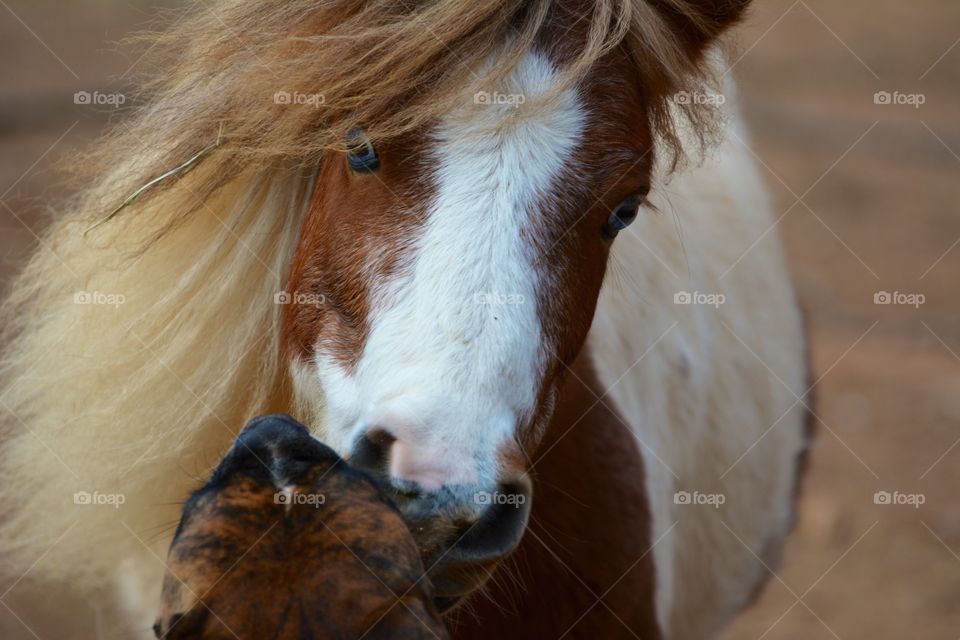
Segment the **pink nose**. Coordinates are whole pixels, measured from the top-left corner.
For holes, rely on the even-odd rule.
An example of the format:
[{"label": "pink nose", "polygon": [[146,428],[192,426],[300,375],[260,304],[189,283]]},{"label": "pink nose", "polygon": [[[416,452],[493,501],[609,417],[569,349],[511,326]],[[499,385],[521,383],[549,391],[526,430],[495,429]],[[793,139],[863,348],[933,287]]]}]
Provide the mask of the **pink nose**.
[{"label": "pink nose", "polygon": [[350,458],[352,464],[381,473],[388,473],[391,478],[416,484],[420,488],[427,491],[435,491],[446,485],[473,484],[478,480],[475,462],[469,454],[460,452],[437,442],[416,442],[398,436],[384,428],[374,428],[359,439]]}]

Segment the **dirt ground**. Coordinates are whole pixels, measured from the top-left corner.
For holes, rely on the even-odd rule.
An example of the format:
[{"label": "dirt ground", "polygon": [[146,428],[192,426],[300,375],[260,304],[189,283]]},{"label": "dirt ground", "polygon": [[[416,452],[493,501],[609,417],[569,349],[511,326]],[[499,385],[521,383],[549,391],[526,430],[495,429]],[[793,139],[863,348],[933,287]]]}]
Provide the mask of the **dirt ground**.
[{"label": "dirt ground", "polygon": [[[799,524],[783,562],[758,602],[725,634],[728,639],[898,638],[953,639],[960,637],[960,338],[960,296],[955,295],[960,262],[960,4],[954,0],[757,0],[751,19],[739,33],[740,57],[734,64],[753,137],[752,149],[766,169],[797,286],[809,317],[818,401],[818,437],[804,489]],[[152,3],[123,0],[2,0],[0,12],[0,284],[36,242],[32,231],[41,227],[45,204],[62,192],[52,163],[101,131],[113,109],[74,105],[73,92],[122,90],[140,69],[136,58],[120,53],[112,43],[133,28],[147,26],[156,16]],[[874,304],[878,291],[911,295],[923,305]],[[919,493],[923,505],[876,504],[876,492],[889,492],[896,500]],[[876,92],[890,92],[892,99],[924,104],[876,104]],[[771,240],[762,229],[757,229],[757,243]]]}]

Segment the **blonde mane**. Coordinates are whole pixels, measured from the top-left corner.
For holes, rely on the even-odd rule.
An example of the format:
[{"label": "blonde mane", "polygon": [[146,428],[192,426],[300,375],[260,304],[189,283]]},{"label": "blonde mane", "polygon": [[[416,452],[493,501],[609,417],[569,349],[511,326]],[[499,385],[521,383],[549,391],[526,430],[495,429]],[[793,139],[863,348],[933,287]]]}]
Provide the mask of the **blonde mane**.
[{"label": "blonde mane", "polygon": [[[0,565],[11,580],[29,570],[30,580],[65,583],[88,594],[107,584],[122,558],[162,559],[183,498],[227,448],[236,431],[253,415],[293,407],[281,340],[281,310],[273,296],[282,289],[323,154],[342,148],[345,132],[361,122],[372,139],[382,140],[421,129],[449,109],[467,86],[488,87],[499,78],[472,75],[489,55],[509,41],[509,64],[494,73],[503,75],[531,48],[549,16],[565,3],[548,0],[426,0],[406,3],[393,0],[229,0],[184,18],[172,32],[149,37],[161,71],[142,87],[142,107],[77,164],[85,189],[66,205],[13,285],[0,315],[6,345],[0,365]],[[697,62],[662,16],[663,6],[697,21],[682,0],[619,0],[589,2],[585,41],[576,43],[566,78],[572,83],[612,47],[627,46],[650,98],[650,118],[667,149],[676,145],[676,109],[666,98],[677,90],[695,91],[703,81]],[[222,139],[195,167],[159,184],[89,234],[83,233],[139,188],[211,146],[222,130]],[[278,105],[277,92],[315,96],[312,105]],[[81,493],[122,496],[123,505],[85,504]],[[686,115],[702,125],[706,113],[701,106]]]}]

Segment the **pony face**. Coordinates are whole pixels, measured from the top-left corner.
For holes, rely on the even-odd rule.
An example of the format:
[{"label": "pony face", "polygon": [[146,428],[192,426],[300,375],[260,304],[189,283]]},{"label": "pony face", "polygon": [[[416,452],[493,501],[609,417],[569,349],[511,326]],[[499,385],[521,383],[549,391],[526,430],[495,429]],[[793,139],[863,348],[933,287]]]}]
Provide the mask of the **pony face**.
[{"label": "pony face", "polygon": [[250,423],[204,487],[187,502],[169,554],[168,571],[163,584],[161,612],[154,627],[157,638],[251,638],[364,637],[445,638],[446,633],[431,602],[431,589],[413,539],[397,511],[368,478],[345,465],[333,452],[312,438],[304,427],[285,416],[269,416]]},{"label": "pony face", "polygon": [[[343,456],[385,478],[392,487],[444,601],[454,602],[479,584],[497,560],[515,548],[526,526],[531,498],[530,459],[550,421],[558,390],[590,327],[614,237],[639,215],[652,180],[654,129],[679,147],[677,132],[665,124],[675,110],[668,97],[702,66],[703,52],[712,39],[741,14],[748,0],[678,2],[617,4],[596,3],[598,13],[587,25],[577,18],[595,3],[545,3],[529,48],[509,47],[514,31],[506,28],[504,53],[487,53],[473,76],[492,83],[478,92],[469,82],[426,122],[381,140],[365,138],[363,121],[346,132],[347,153],[326,153],[291,268],[285,334],[296,394],[327,442]],[[592,36],[606,31],[608,47]],[[481,567],[465,580],[463,567]]]},{"label": "pony face", "polygon": [[[444,119],[417,135],[376,145],[361,142],[356,152],[327,158],[320,171],[316,193],[294,262],[288,322],[297,378],[319,381],[324,403],[323,438],[343,455],[386,476],[401,495],[418,497],[403,504],[419,518],[447,510],[463,523],[483,522],[492,508],[509,502],[512,513],[491,556],[514,546],[525,524],[530,492],[526,463],[550,417],[557,387],[587,336],[614,235],[634,218],[650,184],[651,140],[640,90],[633,81],[627,59],[613,54],[577,86],[561,87],[556,63],[547,53],[531,51],[494,92],[467,95]],[[363,160],[375,157],[375,167],[363,167]]]}]

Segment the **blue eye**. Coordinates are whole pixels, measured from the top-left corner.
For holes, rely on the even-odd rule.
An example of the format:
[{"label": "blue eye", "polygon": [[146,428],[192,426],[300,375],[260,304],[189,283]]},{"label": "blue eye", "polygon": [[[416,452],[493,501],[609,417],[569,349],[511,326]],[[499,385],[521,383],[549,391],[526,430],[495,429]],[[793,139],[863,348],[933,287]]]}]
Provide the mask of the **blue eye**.
[{"label": "blue eye", "polygon": [[613,210],[604,224],[602,230],[603,237],[610,240],[616,237],[618,233],[629,226],[636,218],[639,212],[639,208],[641,203],[641,198],[637,195],[632,195],[625,199]]},{"label": "blue eye", "polygon": [[380,163],[379,158],[373,145],[367,138],[363,130],[358,128],[349,131],[346,135],[346,141],[348,150],[347,155],[348,164],[352,170],[358,173],[370,173],[376,171],[379,167]]}]

